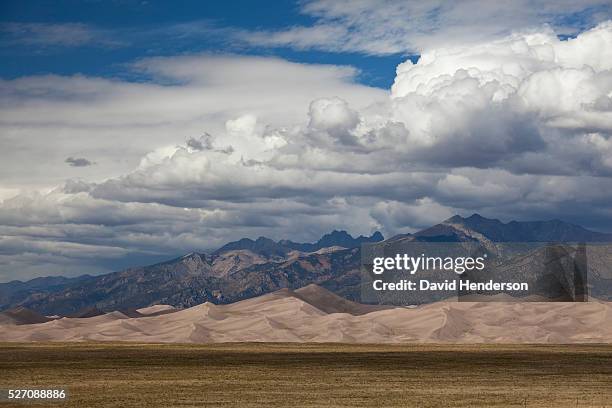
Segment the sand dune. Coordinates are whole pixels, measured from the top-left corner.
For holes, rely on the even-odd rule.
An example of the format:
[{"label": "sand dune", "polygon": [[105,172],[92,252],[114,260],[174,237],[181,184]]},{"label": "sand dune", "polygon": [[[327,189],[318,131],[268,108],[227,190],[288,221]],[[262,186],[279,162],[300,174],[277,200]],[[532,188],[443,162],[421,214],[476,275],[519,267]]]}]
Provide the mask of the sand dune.
[{"label": "sand dune", "polygon": [[92,307],[81,310],[74,314],[69,317],[76,318],[89,318],[101,315],[105,314],[104,313],[104,312],[95,307]]},{"label": "sand dune", "polygon": [[[119,311],[89,318],[64,318],[43,323],[16,326],[0,322],[0,341],[87,341],[186,342],[345,342],[354,343],[450,342],[467,343],[612,343],[612,305],[607,302],[570,303],[462,302],[442,302],[414,308],[384,308],[362,305],[342,299],[320,287],[312,285],[295,291],[284,289],[270,294],[227,305],[204,304],[170,313],[131,318]],[[158,307],[140,309],[139,313],[144,315],[172,309],[158,305]]]},{"label": "sand dune", "polygon": [[294,291],[294,295],[308,303],[327,313],[348,313],[354,315],[361,315],[376,311],[389,309],[394,307],[382,305],[369,305],[353,302],[339,296],[314,284],[311,284]]},{"label": "sand dune", "polygon": [[13,325],[34,324],[46,322],[51,320],[54,318],[50,317],[44,316],[24,307],[15,307],[17,308],[10,309],[0,313],[0,325]]},{"label": "sand dune", "polygon": [[149,307],[142,308],[135,310],[139,313],[145,316],[148,316],[155,315],[175,312],[176,310],[173,306],[169,305],[158,304],[158,305],[149,306]]}]

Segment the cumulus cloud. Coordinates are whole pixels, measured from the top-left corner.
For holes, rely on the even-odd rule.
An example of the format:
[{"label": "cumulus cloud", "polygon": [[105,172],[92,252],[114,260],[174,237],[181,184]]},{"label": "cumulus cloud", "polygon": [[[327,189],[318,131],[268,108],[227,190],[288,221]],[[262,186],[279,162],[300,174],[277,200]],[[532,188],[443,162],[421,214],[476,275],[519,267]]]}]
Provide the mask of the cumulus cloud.
[{"label": "cumulus cloud", "polygon": [[360,121],[358,113],[350,108],[345,100],[335,97],[333,98],[323,98],[315,100],[310,104],[309,115],[309,128],[315,132],[323,132],[335,141],[341,144],[348,145],[355,144],[357,141],[352,133]]},{"label": "cumulus cloud", "polygon": [[[396,79],[392,89],[393,117],[405,124],[418,147],[419,156],[454,164],[481,167],[494,165],[518,172],[610,174],[604,163],[606,159],[595,152],[593,142],[601,137],[607,140],[612,130],[612,112],[605,103],[612,89],[611,75],[612,61],[612,24],[607,22],[572,39],[561,41],[550,31],[516,34],[504,39],[474,46],[443,48],[424,53],[416,65],[409,60],[398,67]],[[596,165],[592,166],[584,157],[587,151]],[[440,152],[452,151],[454,158]],[[575,145],[570,151],[563,151],[569,145]]]},{"label": "cumulus cloud", "polygon": [[[18,137],[44,126],[45,138],[51,127],[59,137],[72,137],[71,128],[93,130],[92,140],[103,133],[111,137],[106,145],[71,149],[80,152],[107,152],[112,172],[97,166],[105,178],[88,177],[86,166],[78,180],[71,180],[54,189],[7,198],[0,205],[0,236],[7,238],[5,273],[19,262],[19,254],[73,258],[74,244],[86,245],[87,254],[101,247],[90,267],[134,254],[160,256],[214,248],[232,239],[261,236],[311,241],[334,227],[365,235],[379,228],[387,235],[413,231],[453,215],[476,212],[506,220],[561,218],[599,229],[612,229],[612,210],[608,210],[612,194],[612,23],[603,23],[570,39],[561,40],[551,29],[523,31],[490,41],[425,49],[418,61],[401,63],[390,94],[353,84],[350,69],[304,65],[250,57],[192,57],[145,60],[135,66],[159,82],[136,84],[92,78],[36,78],[3,82],[0,86],[19,101],[18,108],[4,99],[0,124],[6,131],[5,142],[27,143]],[[129,161],[120,167],[117,150],[132,150]],[[160,82],[171,77],[171,85]],[[79,262],[65,262],[75,268]]]}]

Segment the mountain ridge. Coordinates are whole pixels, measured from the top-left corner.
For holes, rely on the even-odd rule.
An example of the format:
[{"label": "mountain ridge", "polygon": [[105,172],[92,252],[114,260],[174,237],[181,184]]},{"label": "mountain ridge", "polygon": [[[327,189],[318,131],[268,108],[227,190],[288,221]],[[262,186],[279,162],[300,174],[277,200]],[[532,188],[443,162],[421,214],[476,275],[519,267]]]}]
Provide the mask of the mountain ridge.
[{"label": "mountain ridge", "polygon": [[261,295],[282,288],[294,289],[315,283],[349,300],[358,301],[361,293],[360,261],[360,245],[366,242],[381,245],[400,239],[439,242],[481,241],[489,245],[496,242],[539,240],[544,241],[556,236],[575,241],[591,238],[597,242],[612,242],[612,235],[588,230],[576,225],[560,221],[510,222],[506,223],[475,214],[469,217],[454,216],[440,223],[412,234],[398,235],[385,241],[380,233],[354,238],[345,231],[335,230],[311,244],[302,244],[287,240],[274,241],[264,237],[253,240],[247,238],[229,243],[209,254],[194,252],[160,263],[130,268],[112,273],[68,281],[52,288],[34,289],[10,294],[5,284],[0,284],[0,291],[8,301],[0,303],[0,310],[22,305],[45,315],[74,315],[95,307],[103,311],[136,309],[156,304],[167,304],[180,308],[190,307],[204,302],[227,303]]},{"label": "mountain ridge", "polygon": [[322,236],[319,240],[314,243],[299,243],[284,239],[277,241],[261,236],[254,240],[247,238],[243,238],[237,241],[229,242],[212,253],[217,254],[232,250],[250,250],[260,254],[280,256],[285,255],[292,250],[296,250],[304,252],[313,252],[328,247],[337,246],[349,249],[354,248],[366,242],[379,242],[384,240],[383,236],[378,230],[368,237],[361,235],[355,238],[344,230],[335,230]]},{"label": "mountain ridge", "polygon": [[484,235],[495,242],[546,242],[544,241],[557,242],[583,241],[590,242],[608,242],[612,241],[612,234],[592,231],[578,225],[566,222],[556,219],[545,221],[517,221],[513,220],[505,223],[497,219],[489,219],[475,213],[466,218],[456,215],[437,225],[460,225],[467,227]]}]

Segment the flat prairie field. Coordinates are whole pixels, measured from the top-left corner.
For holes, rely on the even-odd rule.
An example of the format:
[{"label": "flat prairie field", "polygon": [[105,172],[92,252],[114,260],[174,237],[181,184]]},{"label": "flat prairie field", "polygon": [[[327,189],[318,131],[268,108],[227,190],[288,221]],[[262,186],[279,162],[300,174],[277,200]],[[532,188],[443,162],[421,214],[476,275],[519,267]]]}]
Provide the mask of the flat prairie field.
[{"label": "flat prairie field", "polygon": [[67,389],[69,397],[66,401],[38,403],[26,402],[0,402],[0,408],[12,406],[105,407],[231,407],[450,407],[612,407],[612,345],[397,345],[299,344],[207,344],[63,343],[0,343],[0,389]]}]

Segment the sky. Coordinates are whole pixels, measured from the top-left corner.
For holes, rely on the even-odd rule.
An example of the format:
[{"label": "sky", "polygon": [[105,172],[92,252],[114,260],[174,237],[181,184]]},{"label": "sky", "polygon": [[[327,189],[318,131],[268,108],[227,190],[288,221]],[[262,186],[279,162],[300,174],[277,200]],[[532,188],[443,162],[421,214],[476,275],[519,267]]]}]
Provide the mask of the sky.
[{"label": "sky", "polygon": [[469,215],[475,212],[506,221],[560,219],[600,231],[612,231],[612,4],[611,0],[490,2],[485,0],[441,1],[308,0],[296,2],[92,1],[2,1],[0,10],[0,281],[55,275],[97,274],[157,261],[193,251],[209,251],[237,238],[262,236],[312,242],[333,229],[344,229],[357,236],[380,230],[386,236],[419,230],[456,214]]}]

